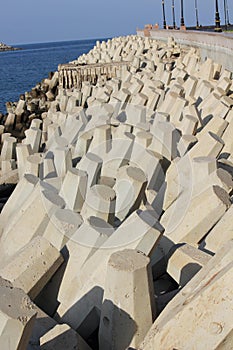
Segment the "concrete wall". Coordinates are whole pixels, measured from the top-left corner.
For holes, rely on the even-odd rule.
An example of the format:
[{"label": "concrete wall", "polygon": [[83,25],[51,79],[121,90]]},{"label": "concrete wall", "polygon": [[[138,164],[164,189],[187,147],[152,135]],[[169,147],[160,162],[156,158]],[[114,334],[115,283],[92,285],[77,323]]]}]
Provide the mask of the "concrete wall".
[{"label": "concrete wall", "polygon": [[60,87],[68,89],[75,87],[80,89],[83,81],[88,81],[93,84],[96,84],[99,77],[106,77],[106,79],[119,77],[123,69],[124,70],[128,70],[130,62],[122,61],[124,62],[114,62],[106,63],[108,62],[96,64],[80,65],[70,63],[68,64],[61,64],[58,66],[59,82]]},{"label": "concrete wall", "polygon": [[227,70],[233,71],[233,36],[227,34],[219,33],[206,32],[190,31],[168,30],[155,30],[137,30],[137,34],[140,36],[148,36],[162,41],[166,41],[168,37],[174,37],[174,38],[178,44],[185,45],[199,48],[201,56],[203,60],[207,57],[211,58],[215,61],[222,64]]}]

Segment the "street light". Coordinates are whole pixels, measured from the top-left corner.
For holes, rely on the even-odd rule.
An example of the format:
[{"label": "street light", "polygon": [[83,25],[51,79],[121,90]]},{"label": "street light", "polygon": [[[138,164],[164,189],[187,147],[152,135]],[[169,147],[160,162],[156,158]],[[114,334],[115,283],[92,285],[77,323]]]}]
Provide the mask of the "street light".
[{"label": "street light", "polygon": [[174,0],[172,0],[172,11],[173,25],[173,29],[177,28],[176,27],[175,16],[175,9]]},{"label": "street light", "polygon": [[198,13],[198,9],[197,0],[195,0],[195,6],[196,20],[196,29],[199,29],[199,24]]},{"label": "street light", "polygon": [[185,26],[184,19],[184,13],[183,0],[181,0],[181,21],[180,26],[183,27]]},{"label": "street light", "polygon": [[226,0],[226,11],[227,25],[230,25],[229,16],[229,10],[228,5],[228,1]]},{"label": "street light", "polygon": [[226,0],[224,0],[224,10],[225,24],[225,29],[227,30],[228,23],[227,22],[227,7]]},{"label": "street light", "polygon": [[215,20],[215,31],[218,32],[222,32],[222,31],[220,23],[220,19],[218,5],[218,0],[216,0],[216,5]]},{"label": "street light", "polygon": [[228,4],[227,0],[224,0],[224,12],[225,20],[225,24],[226,30],[227,28],[230,24],[229,19],[229,13]]},{"label": "street light", "polygon": [[162,0],[162,5],[163,19],[163,28],[166,29],[166,22],[165,9],[164,0]]}]

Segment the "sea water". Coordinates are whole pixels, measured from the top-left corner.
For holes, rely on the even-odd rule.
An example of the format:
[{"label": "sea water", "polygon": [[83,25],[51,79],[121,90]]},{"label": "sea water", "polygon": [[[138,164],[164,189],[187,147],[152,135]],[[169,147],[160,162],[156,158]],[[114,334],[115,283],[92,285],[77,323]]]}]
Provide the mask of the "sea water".
[{"label": "sea water", "polygon": [[6,113],[5,103],[8,101],[15,102],[19,100],[19,96],[27,91],[29,91],[39,82],[40,82],[47,77],[49,72],[57,70],[59,64],[67,63],[78,58],[81,55],[91,50],[94,46],[97,40],[105,40],[101,38],[102,39],[95,39],[71,41],[59,42],[42,43],[18,45],[14,47],[19,47],[23,50],[0,52],[0,113]]}]

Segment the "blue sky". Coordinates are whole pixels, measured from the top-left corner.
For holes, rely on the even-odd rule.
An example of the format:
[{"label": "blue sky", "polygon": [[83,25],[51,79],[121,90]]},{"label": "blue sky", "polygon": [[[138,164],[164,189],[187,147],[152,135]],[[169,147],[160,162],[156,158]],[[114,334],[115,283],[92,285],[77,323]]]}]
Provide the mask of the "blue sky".
[{"label": "blue sky", "polygon": [[[100,38],[131,34],[135,33],[136,27],[142,27],[147,23],[158,23],[162,26],[161,0],[120,0],[114,1],[108,0],[36,0],[6,0],[1,4],[0,41],[10,44],[16,44],[70,40],[75,40],[89,38]],[[215,0],[198,0],[199,8],[199,22],[204,25],[213,23],[215,14]],[[185,19],[186,25],[195,25],[194,0],[184,0],[185,14]],[[167,20],[168,25],[172,23],[171,16],[171,0],[165,0]],[[180,0],[175,0],[176,6],[176,14],[177,24],[180,20]],[[230,17],[230,21],[233,22],[233,0],[228,0]],[[224,22],[223,5],[223,0],[218,0],[220,7],[220,14],[222,23]]]}]

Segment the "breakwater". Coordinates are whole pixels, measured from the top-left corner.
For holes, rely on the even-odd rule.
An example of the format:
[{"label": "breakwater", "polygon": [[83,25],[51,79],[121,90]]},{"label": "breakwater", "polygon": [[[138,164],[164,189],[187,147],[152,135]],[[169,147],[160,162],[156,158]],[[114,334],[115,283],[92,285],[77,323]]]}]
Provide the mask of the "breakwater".
[{"label": "breakwater", "polygon": [[[91,51],[50,75],[16,103],[9,105],[1,127],[1,184],[17,184],[14,192],[2,205],[0,220],[0,279],[2,321],[4,333],[14,335],[16,349],[22,341],[32,349],[99,349],[156,349],[193,348],[209,350],[223,348],[232,342],[232,242],[233,148],[232,138],[233,124],[233,94],[232,71],[208,57],[204,62],[197,48],[181,45],[169,36],[167,42],[138,36],[128,36],[97,43]],[[77,78],[69,79],[69,67],[86,72]],[[123,66],[115,76],[105,75],[107,67]],[[7,320],[13,320],[19,327],[13,328]]]}]

